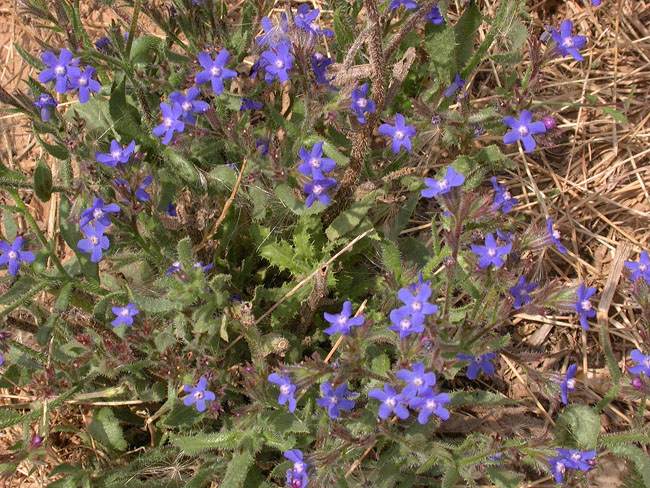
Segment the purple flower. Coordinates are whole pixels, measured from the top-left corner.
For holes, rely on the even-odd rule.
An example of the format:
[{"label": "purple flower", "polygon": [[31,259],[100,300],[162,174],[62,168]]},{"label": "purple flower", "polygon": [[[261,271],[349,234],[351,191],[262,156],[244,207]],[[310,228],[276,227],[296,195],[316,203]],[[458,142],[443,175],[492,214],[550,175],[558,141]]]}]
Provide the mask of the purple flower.
[{"label": "purple flower", "polygon": [[479,375],[481,371],[488,376],[491,376],[495,374],[495,368],[492,362],[496,357],[496,353],[492,352],[478,356],[478,357],[466,354],[457,354],[457,359],[464,361],[468,361],[469,363],[466,375],[468,379],[475,380]]},{"label": "purple flower", "polygon": [[431,9],[426,15],[425,17],[427,21],[435,25],[441,25],[445,23],[445,21],[437,5],[434,5]]},{"label": "purple flower", "polygon": [[0,354],[0,367],[4,364],[5,360],[4,356],[1,352]]},{"label": "purple flower", "polygon": [[496,268],[502,267],[505,263],[505,259],[512,248],[512,243],[509,242],[502,246],[498,246],[493,234],[490,233],[485,236],[485,245],[471,245],[472,252],[478,256],[479,260],[478,264],[481,269],[488,268],[491,264]]},{"label": "purple flower", "polygon": [[575,390],[576,384],[575,376],[577,371],[577,364],[573,364],[568,367],[565,375],[560,384],[561,396],[561,400],[564,405],[568,405],[568,397],[569,393]]},{"label": "purple flower", "polygon": [[422,396],[412,398],[409,402],[409,406],[418,411],[418,422],[423,425],[429,422],[429,418],[432,414],[444,421],[450,417],[450,413],[445,407],[451,400],[450,396],[446,393],[435,393],[429,389],[422,394]]},{"label": "purple flower", "polygon": [[120,164],[125,164],[129,162],[133,153],[134,153],[136,144],[133,139],[127,146],[122,147],[116,140],[112,140],[110,147],[110,151],[107,153],[96,152],[96,160],[100,163],[110,167],[115,167]]},{"label": "purple flower", "polygon": [[381,403],[378,412],[379,417],[383,420],[387,419],[393,413],[402,420],[409,417],[409,412],[406,406],[408,399],[402,394],[398,394],[393,387],[388,384],[384,384],[383,390],[375,389],[370,390],[367,397],[379,400]]},{"label": "purple flower", "polygon": [[307,3],[303,3],[297,8],[297,13],[294,17],[295,26],[306,32],[311,36],[318,36],[322,35],[327,37],[331,37],[335,34],[329,29],[323,29],[319,28],[316,22],[320,12],[318,9],[311,9]]},{"label": "purple flower", "polygon": [[426,198],[431,198],[447,194],[452,191],[453,188],[462,186],[465,180],[464,175],[456,171],[452,166],[448,166],[446,172],[445,176],[438,180],[430,178],[424,178],[424,182],[427,188],[421,191],[421,195]]},{"label": "purple flower", "polygon": [[542,121],[546,127],[547,131],[554,129],[557,127],[557,122],[555,118],[551,116],[547,115],[547,116],[542,117]]},{"label": "purple flower", "polygon": [[361,326],[364,322],[364,316],[360,315],[356,317],[352,317],[353,312],[352,309],[352,303],[349,301],[345,301],[342,308],[341,312],[337,314],[332,314],[325,312],[324,315],[325,320],[332,325],[323,331],[327,334],[330,335],[336,334],[349,335],[352,327],[356,327]]},{"label": "purple flower", "polygon": [[167,206],[165,210],[166,214],[171,217],[177,217],[177,214],[176,207],[171,201]]},{"label": "purple flower", "polygon": [[129,327],[133,325],[134,319],[133,317],[139,313],[139,311],[133,303],[129,303],[125,306],[121,307],[112,307],[112,311],[116,318],[110,323],[114,327],[124,325]]},{"label": "purple flower", "polygon": [[260,155],[265,156],[268,154],[270,146],[270,141],[267,139],[258,138],[255,142],[256,148],[260,153]]},{"label": "purple flower", "polygon": [[347,384],[342,384],[335,388],[334,389],[330,382],[325,382],[320,385],[321,398],[317,399],[317,404],[322,407],[327,409],[328,416],[332,419],[337,419],[339,416],[341,411],[349,411],[353,409],[355,402],[349,398],[355,393],[348,391]]},{"label": "purple flower", "polygon": [[312,70],[313,70],[315,78],[317,84],[324,85],[329,85],[330,81],[327,77],[327,67],[332,64],[332,60],[328,57],[316,51],[310,58]]},{"label": "purple flower", "polygon": [[512,209],[518,202],[517,199],[512,197],[510,193],[505,186],[498,184],[496,177],[492,177],[491,180],[492,185],[495,192],[494,200],[492,206],[494,211],[500,210],[504,213],[509,213]]},{"label": "purple flower", "polygon": [[599,7],[601,4],[601,0],[591,0],[591,2],[592,6],[597,7]]},{"label": "purple flower", "polygon": [[102,259],[102,253],[110,247],[110,240],[104,235],[105,227],[100,224],[94,224],[81,227],[81,231],[85,237],[76,244],[78,249],[90,255],[91,262],[96,263]]},{"label": "purple flower", "polygon": [[406,121],[403,115],[398,112],[395,116],[395,125],[393,126],[385,123],[380,125],[378,132],[382,135],[392,137],[392,151],[395,155],[400,151],[403,146],[407,152],[411,152],[412,147],[410,137],[415,136],[416,131],[413,125],[406,125]]},{"label": "purple flower", "polygon": [[514,299],[514,303],[513,306],[515,309],[519,309],[528,304],[532,302],[532,298],[530,294],[535,288],[536,290],[537,285],[533,283],[527,283],[525,277],[521,276],[518,280],[515,286],[511,287],[509,290]]},{"label": "purple flower", "polygon": [[283,453],[284,457],[293,463],[292,469],[287,470],[286,477],[287,487],[292,488],[305,488],[308,483],[308,464],[304,461],[304,457],[302,451],[297,449],[293,449]]},{"label": "purple flower", "polygon": [[267,17],[263,17],[261,20],[261,25],[265,33],[256,38],[257,46],[274,48],[283,43],[288,43],[289,39],[287,34],[288,26],[286,16],[282,15],[280,24],[274,26],[271,20]]},{"label": "purple flower", "polygon": [[588,318],[592,318],[596,316],[596,312],[593,308],[589,298],[596,293],[596,288],[588,287],[581,283],[576,292],[577,299],[574,305],[575,311],[578,313],[581,326],[584,330],[589,330]]},{"label": "purple flower", "polygon": [[419,362],[412,364],[412,370],[404,369],[399,370],[396,374],[397,378],[407,383],[407,386],[402,390],[402,394],[406,397],[410,398],[419,395],[421,395],[436,384],[436,375],[432,372],[427,373],[423,363]]},{"label": "purple flower", "polygon": [[457,73],[454,78],[450,85],[445,90],[443,94],[447,98],[452,96],[462,89],[465,85],[466,81],[462,79],[459,73]]},{"label": "purple flower", "polygon": [[398,333],[401,340],[412,334],[424,332],[424,320],[425,316],[421,314],[412,315],[410,307],[404,306],[393,310],[390,313],[390,319],[393,325],[388,328]]},{"label": "purple flower", "polygon": [[222,49],[217,55],[214,60],[208,53],[204,52],[199,53],[198,58],[198,62],[204,70],[196,74],[195,79],[195,83],[200,84],[210,82],[214,93],[219,96],[224,90],[223,82],[227,79],[237,77],[237,72],[230,69],[226,68],[226,63],[228,62],[230,55],[226,49]]},{"label": "purple flower", "polygon": [[180,261],[174,261],[168,268],[165,273],[166,276],[170,276],[181,271],[182,269],[182,265]]},{"label": "purple flower", "polygon": [[44,122],[48,122],[51,118],[52,109],[57,108],[57,103],[55,99],[48,93],[41,93],[38,98],[34,103],[35,106],[40,109],[41,118]]},{"label": "purple flower", "polygon": [[560,484],[564,482],[564,476],[567,469],[579,470],[585,472],[593,468],[593,461],[596,456],[596,451],[580,451],[572,449],[568,449],[556,448],[557,453],[556,456],[549,459],[549,463],[555,479],[556,483]]},{"label": "purple flower", "polygon": [[299,155],[302,162],[298,167],[298,171],[305,176],[311,177],[316,180],[325,179],[324,174],[332,171],[336,166],[335,161],[329,158],[323,157],[323,141],[321,141],[314,144],[310,152],[304,148],[299,149]]},{"label": "purple flower", "polygon": [[203,265],[202,261],[197,261],[199,262],[194,263],[192,267],[195,269],[200,269],[203,273],[207,273],[215,266],[211,263],[207,264],[208,265]]},{"label": "purple flower", "polygon": [[337,181],[333,178],[324,177],[319,179],[314,180],[305,184],[303,189],[307,196],[305,203],[306,207],[310,208],[316,200],[324,205],[328,205],[331,201],[331,197],[327,193],[328,190],[336,185]]},{"label": "purple flower", "polygon": [[244,97],[241,98],[241,102],[240,111],[252,110],[250,111],[261,110],[264,106],[264,104],[248,98]]},{"label": "purple flower", "polygon": [[147,193],[146,189],[152,184],[153,180],[153,176],[147,175],[142,181],[135,191],[135,196],[137,200],[144,203],[150,201],[151,199],[150,195]]},{"label": "purple flower", "polygon": [[286,83],[289,79],[288,71],[292,68],[294,59],[293,55],[291,53],[291,46],[287,43],[280,43],[274,48],[264,51],[261,56],[262,64],[265,70],[265,81],[270,84],[277,78],[282,83]]},{"label": "purple flower", "polygon": [[90,93],[96,93],[100,91],[101,86],[97,80],[93,78],[96,72],[95,68],[90,66],[81,71],[71,72],[69,78],[70,86],[73,88],[78,90],[79,98],[79,102],[83,104],[88,102],[90,97]]},{"label": "purple flower", "polygon": [[643,374],[648,377],[650,377],[650,355],[644,355],[639,349],[633,349],[630,354],[631,358],[636,364],[628,369],[633,375],[639,375]]},{"label": "purple flower", "polygon": [[286,403],[290,412],[293,413],[296,407],[296,399],[294,395],[296,390],[296,385],[292,383],[288,376],[273,373],[268,376],[268,381],[279,386],[280,392],[278,399],[278,403],[282,405]]},{"label": "purple flower", "polygon": [[568,253],[566,247],[561,243],[560,239],[561,235],[559,231],[555,228],[553,220],[550,217],[546,219],[546,225],[547,237],[548,241],[556,246],[556,248],[560,253],[564,254]]},{"label": "purple flower", "polygon": [[512,144],[518,141],[522,142],[526,153],[532,152],[536,147],[536,142],[532,135],[546,133],[546,127],[544,123],[540,121],[536,122],[532,122],[532,113],[527,110],[523,110],[520,114],[519,119],[509,116],[503,118],[503,122],[511,129],[505,133],[503,140],[504,144]]},{"label": "purple flower", "polygon": [[32,252],[23,250],[24,238],[21,236],[17,236],[11,245],[8,241],[0,241],[0,266],[2,267],[7,266],[9,274],[16,277],[22,263],[29,264],[35,260],[35,256]]},{"label": "purple flower", "polygon": [[42,52],[41,59],[47,68],[39,74],[38,79],[40,83],[46,83],[55,80],[55,89],[58,94],[63,94],[68,91],[71,77],[76,76],[80,74],[80,70],[78,66],[79,61],[75,58],[69,50],[64,48],[60,52],[58,57],[50,51]]},{"label": "purple flower", "polygon": [[91,207],[83,211],[80,217],[80,227],[84,227],[91,222],[97,223],[104,227],[108,227],[111,223],[108,213],[120,213],[120,208],[116,203],[109,204],[105,204],[102,198],[95,198]]},{"label": "purple flower", "polygon": [[196,119],[195,114],[201,114],[206,112],[209,108],[209,104],[207,102],[200,100],[196,100],[200,93],[199,89],[194,86],[189,88],[185,94],[177,91],[171,93],[169,96],[170,101],[174,104],[179,104],[182,109],[182,115],[181,117],[184,122],[191,124],[196,124]]},{"label": "purple flower", "polygon": [[112,44],[112,43],[109,37],[103,36],[98,39],[95,43],[95,48],[99,51],[104,53],[108,51]]},{"label": "purple flower", "polygon": [[391,0],[389,7],[390,10],[395,10],[402,6],[407,10],[410,10],[418,8],[417,2],[413,0]]},{"label": "purple flower", "polygon": [[180,104],[176,103],[170,106],[169,104],[162,102],[160,105],[162,116],[162,123],[153,129],[153,134],[158,137],[162,137],[162,142],[165,146],[169,144],[175,132],[182,133],[185,129],[185,125],[182,119],[184,113]]},{"label": "purple flower", "polygon": [[428,301],[432,294],[431,285],[429,281],[418,283],[416,287],[412,285],[406,288],[402,288],[399,290],[397,295],[400,301],[404,303],[406,310],[407,308],[412,316],[419,315],[425,316],[435,314],[438,312],[438,307],[434,304],[429,303]]},{"label": "purple flower", "polygon": [[587,40],[585,36],[572,36],[573,26],[573,22],[570,20],[565,20],[561,23],[559,31],[555,29],[550,30],[551,35],[556,44],[556,50],[563,56],[571,56],[577,61],[583,61],[584,58],[580,54],[579,50],[585,46]]},{"label": "purple flower", "polygon": [[362,124],[366,124],[366,113],[375,113],[376,109],[376,105],[375,102],[367,98],[368,88],[368,84],[364,83],[352,91],[351,98],[351,109],[355,114],[359,123]]},{"label": "purple flower", "polygon": [[197,411],[202,414],[206,409],[206,402],[214,401],[216,398],[215,394],[211,391],[207,389],[208,383],[207,379],[203,376],[201,376],[196,386],[189,385],[187,384],[183,385],[183,391],[188,394],[183,400],[184,406],[189,406],[194,405]]},{"label": "purple flower", "polygon": [[650,257],[647,251],[642,251],[639,256],[639,261],[625,261],[625,267],[629,270],[631,274],[630,278],[633,282],[641,279],[650,284]]}]

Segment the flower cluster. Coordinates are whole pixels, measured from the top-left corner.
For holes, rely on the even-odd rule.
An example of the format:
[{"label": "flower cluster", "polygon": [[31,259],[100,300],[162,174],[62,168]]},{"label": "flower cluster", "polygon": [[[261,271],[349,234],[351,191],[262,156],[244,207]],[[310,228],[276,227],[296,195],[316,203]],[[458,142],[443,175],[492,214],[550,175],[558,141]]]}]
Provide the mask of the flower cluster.
[{"label": "flower cluster", "polygon": [[286,472],[286,483],[289,488],[305,488],[308,484],[308,469],[309,465],[304,461],[304,457],[302,451],[298,449],[293,449],[283,453],[284,457],[293,463],[292,467]]},{"label": "flower cluster", "polygon": [[432,294],[431,283],[423,280],[421,275],[417,282],[399,290],[397,295],[399,300],[404,304],[400,307],[392,310],[389,314],[392,324],[389,329],[399,333],[400,339],[404,339],[412,334],[421,333],[424,331],[424,324],[427,316],[438,313],[438,307],[428,301]]},{"label": "flower cluster", "polygon": [[323,141],[315,143],[310,151],[302,147],[299,152],[301,163],[298,167],[298,171],[303,175],[311,179],[303,185],[303,189],[307,196],[305,204],[310,207],[317,201],[324,205],[328,205],[332,201],[328,191],[337,185],[337,181],[335,178],[324,176],[335,169],[336,165],[335,161],[329,158],[323,156]]},{"label": "flower cluster", "polygon": [[108,238],[104,233],[112,223],[110,219],[110,214],[115,214],[120,212],[120,207],[115,203],[106,204],[102,198],[95,198],[91,207],[84,210],[81,215],[79,225],[84,238],[80,240],[77,244],[78,249],[85,253],[89,254],[91,262],[96,263],[102,259],[104,251],[108,250],[110,246],[110,242]]},{"label": "flower cluster", "polygon": [[55,91],[60,94],[64,94],[70,91],[77,90],[80,103],[85,103],[89,101],[90,94],[100,92],[101,86],[98,81],[94,78],[96,71],[92,66],[80,67],[78,58],[74,58],[73,54],[67,49],[63,48],[57,57],[52,51],[47,51],[42,54],[41,59],[46,68],[39,74],[38,79],[41,83],[46,83],[54,81]]}]

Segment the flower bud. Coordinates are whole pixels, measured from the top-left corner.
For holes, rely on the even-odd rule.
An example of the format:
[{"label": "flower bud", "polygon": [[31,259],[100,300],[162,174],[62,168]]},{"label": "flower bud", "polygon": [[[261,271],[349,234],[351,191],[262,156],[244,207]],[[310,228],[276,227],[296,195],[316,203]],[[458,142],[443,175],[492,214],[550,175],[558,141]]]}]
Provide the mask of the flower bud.
[{"label": "flower bud", "polygon": [[546,116],[542,118],[542,121],[547,130],[551,130],[556,128],[557,126],[557,122],[554,117],[550,116]]},{"label": "flower bud", "polygon": [[642,389],[643,387],[643,382],[640,377],[634,377],[631,382],[632,387],[638,390]]}]

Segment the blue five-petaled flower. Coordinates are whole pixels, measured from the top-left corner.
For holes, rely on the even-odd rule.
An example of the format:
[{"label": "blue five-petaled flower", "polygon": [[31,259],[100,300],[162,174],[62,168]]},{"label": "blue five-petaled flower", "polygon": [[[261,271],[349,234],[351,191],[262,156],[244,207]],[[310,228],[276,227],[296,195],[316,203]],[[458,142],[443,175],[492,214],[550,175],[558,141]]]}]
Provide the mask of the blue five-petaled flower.
[{"label": "blue five-petaled flower", "polygon": [[85,253],[90,254],[90,258],[91,262],[96,263],[102,259],[103,255],[103,251],[107,250],[110,246],[110,241],[104,234],[106,227],[98,223],[93,223],[80,228],[84,237],[77,243],[77,247]]},{"label": "blue five-petaled flower", "polygon": [[491,264],[496,268],[500,268],[505,264],[505,260],[512,248],[512,242],[506,242],[503,246],[499,246],[493,234],[489,233],[485,238],[485,245],[471,245],[472,252],[478,256],[479,260],[478,264],[481,269],[488,268]]},{"label": "blue five-petaled flower", "polygon": [[348,390],[347,384],[342,384],[335,388],[334,388],[330,382],[325,382],[320,385],[321,397],[317,401],[318,405],[326,409],[329,417],[336,420],[340,415],[341,411],[351,411],[354,407],[355,403],[350,397],[356,394]]},{"label": "blue five-petaled flower", "polygon": [[111,323],[112,327],[117,327],[123,325],[128,327],[133,326],[134,318],[139,312],[138,308],[132,303],[128,303],[127,305],[119,307],[112,307],[112,312],[116,317]]},{"label": "blue five-petaled flower", "polygon": [[572,35],[573,27],[573,22],[570,20],[564,20],[561,24],[559,30],[553,29],[551,31],[551,35],[556,44],[557,51],[563,56],[571,56],[577,61],[583,61],[583,58],[579,51],[581,49],[585,46],[587,40],[585,36],[580,35],[574,36]]},{"label": "blue five-petaled flower", "polygon": [[96,160],[103,165],[111,167],[115,167],[121,164],[127,164],[130,160],[135,150],[136,143],[133,139],[127,146],[121,146],[117,140],[112,140],[110,147],[110,151],[106,153],[96,152]]},{"label": "blue five-petaled flower", "polygon": [[35,260],[34,253],[22,249],[24,242],[23,237],[19,236],[11,243],[4,241],[0,241],[0,266],[7,266],[9,274],[16,277],[22,263],[29,264]]},{"label": "blue five-petaled flower", "polygon": [[335,160],[323,156],[323,146],[324,142],[321,141],[314,144],[314,145],[310,151],[304,148],[299,149],[299,155],[301,159],[301,163],[298,167],[298,171],[302,174],[317,180],[323,179],[325,174],[331,172],[336,166]]},{"label": "blue five-petaled flower", "polygon": [[373,389],[368,393],[368,397],[378,400],[381,402],[378,412],[379,417],[383,420],[387,419],[393,413],[402,420],[409,417],[409,412],[407,406],[408,398],[402,394],[398,394],[392,386],[388,384],[384,384],[383,390]]},{"label": "blue five-petaled flower", "polygon": [[527,110],[523,110],[520,114],[519,119],[511,116],[504,117],[502,122],[510,128],[503,137],[504,144],[512,144],[521,141],[524,147],[524,151],[528,153],[532,152],[536,147],[536,142],[533,136],[537,134],[541,134],[546,132],[546,125],[541,121],[533,122],[533,117],[531,112]]},{"label": "blue five-petaled flower", "polygon": [[230,54],[226,49],[222,49],[214,59],[206,52],[202,52],[198,54],[198,61],[203,70],[197,73],[195,77],[195,83],[201,84],[210,82],[214,94],[219,95],[224,92],[224,80],[236,77],[237,72],[226,67]]},{"label": "blue five-petaled flower", "polygon": [[396,373],[396,377],[407,384],[404,388],[402,392],[406,397],[411,397],[424,394],[429,389],[436,385],[436,375],[432,372],[426,372],[424,364],[420,362],[417,363],[412,363],[411,370],[405,369],[401,369]]},{"label": "blue five-petaled flower", "polygon": [[466,375],[468,379],[475,380],[479,375],[482,372],[488,376],[491,376],[495,374],[495,368],[492,362],[496,357],[496,353],[492,352],[478,356],[474,356],[467,354],[457,354],[457,359],[464,361],[468,361],[469,363]]},{"label": "blue five-petaled flower", "polygon": [[209,104],[206,102],[198,99],[200,92],[197,87],[191,87],[184,93],[176,91],[171,93],[169,96],[170,101],[175,104],[179,104],[182,109],[182,115],[181,117],[184,122],[191,124],[195,124],[196,120],[195,114],[201,114],[206,112],[209,108]]},{"label": "blue five-petaled flower", "polygon": [[495,192],[494,200],[492,206],[493,210],[497,211],[500,210],[504,213],[509,213],[518,202],[518,200],[512,196],[505,186],[498,183],[496,177],[492,177],[491,180],[492,185]]},{"label": "blue five-petaled flower", "polygon": [[532,302],[532,298],[530,295],[531,292],[536,289],[537,285],[534,283],[528,283],[523,275],[518,280],[515,286],[511,287],[509,290],[514,299],[513,307],[516,309],[519,309],[528,304]]},{"label": "blue five-petaled flower", "polygon": [[185,384],[183,387],[184,392],[189,394],[183,399],[184,406],[189,406],[194,405],[197,411],[201,413],[205,411],[207,407],[206,402],[214,401],[216,398],[215,394],[211,391],[207,389],[208,385],[207,379],[202,375],[196,386]]},{"label": "blue five-petaled flower", "polygon": [[560,384],[561,400],[564,405],[568,404],[569,393],[575,390],[576,386],[576,382],[575,377],[577,370],[577,364],[571,364],[567,369],[566,373],[562,380]]},{"label": "blue five-petaled flower", "polygon": [[376,103],[368,98],[368,84],[364,83],[353,90],[351,96],[351,110],[355,113],[357,120],[360,124],[366,124],[366,114],[372,113],[376,112]]},{"label": "blue five-petaled flower", "polygon": [[287,375],[282,375],[275,373],[273,373],[268,376],[268,381],[279,386],[280,394],[278,397],[278,403],[282,405],[286,403],[290,412],[293,413],[295,410],[297,401],[295,397],[296,386]]},{"label": "blue five-petaled flower", "polygon": [[158,137],[162,137],[162,144],[167,145],[170,143],[175,132],[182,133],[185,129],[185,125],[183,121],[184,113],[182,106],[178,103],[173,103],[172,105],[162,102],[160,106],[162,117],[162,123],[153,129],[153,134]]},{"label": "blue five-petaled flower", "polygon": [[364,316],[362,315],[352,317],[353,312],[352,309],[352,303],[349,301],[345,301],[342,308],[341,312],[337,314],[332,314],[325,312],[324,315],[325,320],[332,325],[323,331],[329,335],[337,334],[338,333],[342,335],[350,335],[352,327],[356,327],[361,326],[364,322]]},{"label": "blue five-petaled flower", "polygon": [[637,364],[629,368],[630,373],[635,375],[639,375],[643,374],[650,378],[650,355],[644,355],[639,349],[633,349],[630,354],[632,361]]},{"label": "blue five-petaled flower", "polygon": [[625,266],[630,273],[630,279],[633,281],[643,280],[650,285],[650,254],[646,251],[642,251],[639,256],[639,261],[625,261]]},{"label": "blue five-petaled flower", "polygon": [[391,125],[386,123],[380,125],[378,129],[379,134],[391,137],[392,139],[392,152],[397,155],[403,147],[407,152],[411,152],[412,146],[410,138],[415,136],[416,132],[415,127],[411,125],[407,125],[405,117],[398,112],[395,116],[395,125]]},{"label": "blue five-petaled flower", "polygon": [[38,79],[40,83],[46,83],[54,80],[56,93],[63,94],[69,90],[71,82],[71,78],[80,75],[79,62],[78,58],[73,58],[73,54],[67,49],[63,48],[60,52],[58,57],[50,51],[42,52],[41,59],[47,68],[39,74]]},{"label": "blue five-petaled flower", "polygon": [[452,166],[447,166],[446,173],[441,179],[424,178],[424,183],[428,187],[421,191],[421,195],[426,198],[431,198],[436,197],[450,193],[454,188],[462,186],[465,180],[464,175],[456,171]]},{"label": "blue five-petaled flower", "polygon": [[293,449],[283,453],[284,457],[293,463],[292,467],[286,472],[286,482],[288,488],[305,488],[308,484],[308,473],[307,473],[309,465],[305,462],[303,452],[298,449]]},{"label": "blue five-petaled flower", "polygon": [[596,451],[581,451],[573,449],[556,448],[556,455],[548,460],[556,483],[560,484],[564,482],[564,477],[567,469],[579,470],[585,472],[593,468]]},{"label": "blue five-petaled flower", "polygon": [[91,222],[95,222],[105,227],[111,226],[110,213],[120,213],[120,208],[116,203],[105,204],[103,198],[95,198],[91,207],[83,211],[80,217],[80,227],[84,227]]},{"label": "blue five-petaled flower", "polygon": [[596,293],[596,288],[591,287],[587,287],[581,282],[576,292],[576,300],[574,304],[575,311],[578,313],[581,326],[584,330],[589,330],[588,318],[592,318],[596,316],[596,312],[593,307],[590,301],[590,297]]}]

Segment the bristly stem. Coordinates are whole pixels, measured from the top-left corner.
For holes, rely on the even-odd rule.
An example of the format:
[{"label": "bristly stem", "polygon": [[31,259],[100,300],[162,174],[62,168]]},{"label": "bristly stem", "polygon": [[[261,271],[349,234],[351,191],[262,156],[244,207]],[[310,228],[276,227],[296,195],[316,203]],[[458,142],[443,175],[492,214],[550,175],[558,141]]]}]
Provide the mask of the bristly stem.
[{"label": "bristly stem", "polygon": [[135,0],[133,10],[131,21],[129,29],[129,36],[127,40],[126,49],[126,54],[129,59],[130,55],[134,37],[137,26],[137,23],[141,7],[141,0]]}]

